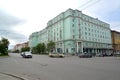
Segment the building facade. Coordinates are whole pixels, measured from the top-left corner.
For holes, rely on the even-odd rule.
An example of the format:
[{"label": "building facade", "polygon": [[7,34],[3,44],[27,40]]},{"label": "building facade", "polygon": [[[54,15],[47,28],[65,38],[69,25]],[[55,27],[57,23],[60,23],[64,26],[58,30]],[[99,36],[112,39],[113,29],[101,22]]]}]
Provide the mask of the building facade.
[{"label": "building facade", "polygon": [[110,52],[112,48],[111,34],[110,25],[97,19],[84,14],[80,11],[78,10],[68,9],[67,11],[63,12],[51,20],[47,23],[47,27],[43,30],[38,32],[36,32],[30,35],[29,40],[30,44],[29,42],[30,47],[34,47],[35,45],[39,43],[43,43],[43,42],[47,44],[50,41],[52,41],[56,43],[56,51],[60,51],[67,54],[68,53],[72,54],[75,53],[84,52],[93,53],[97,53]]},{"label": "building facade", "polygon": [[22,48],[29,47],[28,44],[30,42],[26,42],[21,44],[16,44],[13,49],[13,51],[19,50],[20,52]]},{"label": "building facade", "polygon": [[112,35],[112,39],[113,49],[114,53],[120,53],[120,32],[115,31],[111,31]]}]

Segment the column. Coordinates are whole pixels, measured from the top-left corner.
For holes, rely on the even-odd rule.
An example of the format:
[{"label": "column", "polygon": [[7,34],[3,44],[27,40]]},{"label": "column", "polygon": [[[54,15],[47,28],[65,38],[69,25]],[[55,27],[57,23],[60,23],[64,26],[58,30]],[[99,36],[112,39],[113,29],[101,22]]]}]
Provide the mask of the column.
[{"label": "column", "polygon": [[64,44],[64,42],[62,42],[62,52],[65,53]]},{"label": "column", "polygon": [[78,41],[77,43],[77,54],[78,52]]},{"label": "column", "polygon": [[83,42],[81,42],[81,51],[83,54]]}]

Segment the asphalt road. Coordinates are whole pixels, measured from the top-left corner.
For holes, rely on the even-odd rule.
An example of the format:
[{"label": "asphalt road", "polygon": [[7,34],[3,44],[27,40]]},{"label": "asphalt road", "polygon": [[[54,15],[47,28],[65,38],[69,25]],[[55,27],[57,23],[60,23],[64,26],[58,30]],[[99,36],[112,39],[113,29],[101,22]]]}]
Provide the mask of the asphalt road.
[{"label": "asphalt road", "polygon": [[[10,53],[10,57],[6,57],[2,58],[0,56],[0,72],[3,72],[9,74],[15,75],[23,78],[27,80],[120,80],[120,58],[112,57],[103,57],[85,58],[79,58],[76,56],[70,56],[63,58],[51,58],[46,55],[33,55],[33,58],[31,59],[26,59],[21,57],[20,54]],[[1,78],[0,80],[2,80]]]}]

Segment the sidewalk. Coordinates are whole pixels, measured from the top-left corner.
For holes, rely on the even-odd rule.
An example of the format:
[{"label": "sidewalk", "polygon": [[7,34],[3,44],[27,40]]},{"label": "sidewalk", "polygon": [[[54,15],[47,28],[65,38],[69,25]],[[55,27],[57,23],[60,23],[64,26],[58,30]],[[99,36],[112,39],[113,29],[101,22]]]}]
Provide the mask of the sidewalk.
[{"label": "sidewalk", "polygon": [[11,76],[10,76],[0,73],[0,80],[20,80],[15,78]]},{"label": "sidewalk", "polygon": [[20,78],[20,77],[9,74],[4,73],[0,73],[0,80],[26,80],[22,78]]}]

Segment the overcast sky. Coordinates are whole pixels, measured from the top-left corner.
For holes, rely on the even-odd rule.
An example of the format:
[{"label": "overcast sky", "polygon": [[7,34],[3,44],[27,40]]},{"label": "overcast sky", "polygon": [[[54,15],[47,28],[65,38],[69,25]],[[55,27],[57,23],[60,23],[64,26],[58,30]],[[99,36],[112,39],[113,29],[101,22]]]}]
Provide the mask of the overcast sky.
[{"label": "overcast sky", "polygon": [[88,15],[103,21],[109,23],[112,30],[115,30],[120,31],[120,0],[0,0],[0,37],[4,37],[9,39],[10,41],[10,45],[14,45],[18,43],[22,43],[28,41],[29,35],[34,32],[39,31],[43,29],[47,26],[47,22],[62,12],[63,12],[70,8],[72,9],[76,9],[80,10],[84,13]]}]

